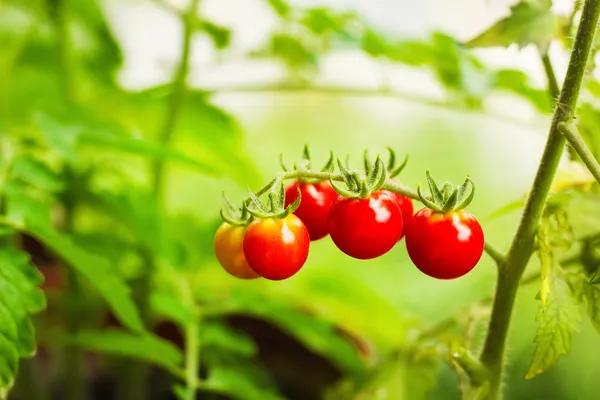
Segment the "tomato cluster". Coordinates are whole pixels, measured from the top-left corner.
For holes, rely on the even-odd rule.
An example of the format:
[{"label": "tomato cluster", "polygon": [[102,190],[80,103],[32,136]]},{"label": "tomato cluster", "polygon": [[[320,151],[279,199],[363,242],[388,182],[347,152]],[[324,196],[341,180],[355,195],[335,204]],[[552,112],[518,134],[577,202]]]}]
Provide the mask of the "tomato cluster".
[{"label": "tomato cluster", "polygon": [[[298,178],[286,187],[278,180],[271,183],[268,207],[252,193],[241,209],[243,218],[236,220],[221,213],[225,221],[216,232],[214,247],[217,259],[226,271],[237,278],[250,279],[261,277],[271,280],[283,280],[295,275],[307,261],[311,241],[319,240],[329,235],[339,250],[351,257],[364,260],[376,258],[389,251],[404,237],[408,255],[418,269],[429,276],[440,279],[452,279],[462,276],[472,270],[478,262],[484,250],[484,235],[478,220],[463,209],[473,198],[474,188],[469,178],[456,188],[447,183],[441,190],[427,172],[427,177],[431,193],[429,197],[423,196],[418,188],[418,198],[426,206],[414,214],[412,199],[394,191],[393,176],[378,158],[373,166],[365,162],[365,174],[350,171],[338,161],[342,179],[333,179],[333,173],[329,166],[330,180],[313,178],[307,169],[301,170],[307,178]],[[344,180],[348,189],[339,187],[335,180]],[[472,185],[470,195],[466,196],[468,185]],[[228,216],[233,208],[229,205]]]}]

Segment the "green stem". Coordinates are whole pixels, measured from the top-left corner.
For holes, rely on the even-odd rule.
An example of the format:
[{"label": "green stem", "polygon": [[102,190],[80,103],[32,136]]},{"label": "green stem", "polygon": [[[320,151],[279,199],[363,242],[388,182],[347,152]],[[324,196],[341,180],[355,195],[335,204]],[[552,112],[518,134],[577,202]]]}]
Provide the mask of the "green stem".
[{"label": "green stem", "polygon": [[490,390],[485,399],[494,400],[501,398],[501,389],[506,339],[518,285],[532,252],[536,230],[556,171],[565,146],[565,139],[559,130],[559,124],[570,119],[576,106],[590,51],[594,41],[594,36],[600,12],[600,0],[586,0],[566,75],[555,111],[545,149],[518,228],[509,251],[505,268],[501,270],[498,279],[491,317],[484,346],[480,359],[490,372]]},{"label": "green stem", "polygon": [[548,94],[551,99],[552,103],[555,103],[560,93],[560,89],[555,73],[552,63],[547,52],[542,52],[541,57],[542,63],[545,71],[548,83]]},{"label": "green stem", "polygon": [[186,392],[185,400],[192,400],[196,399],[196,383],[198,380],[198,374],[200,366],[200,351],[199,328],[199,323],[200,317],[197,321],[191,321],[185,328],[185,339],[186,343],[185,352],[185,370]]},{"label": "green stem", "polygon": [[[193,25],[200,0],[192,0],[186,12],[182,14],[183,30],[183,35],[181,57],[173,82],[173,91],[168,102],[165,118],[156,140],[164,146],[168,146],[175,130],[178,117],[185,97],[191,50],[191,45],[194,29]],[[150,318],[149,299],[151,293],[152,279],[156,266],[152,254],[147,251],[142,251],[142,255],[145,261],[146,268],[139,281],[139,308],[142,319],[148,324]],[[125,379],[122,399],[128,400],[132,393],[138,398],[146,398],[144,394],[146,386],[147,366],[141,363],[135,363],[128,368],[128,374],[131,379]],[[157,201],[157,205],[161,206],[165,170],[165,166],[162,160],[157,160],[152,164],[151,177],[151,189]]]},{"label": "green stem", "polygon": [[573,122],[561,122],[559,125],[559,129],[571,146],[579,156],[588,169],[597,181],[600,182],[600,165],[590,150],[581,136],[576,126]]},{"label": "green stem", "polygon": [[[75,103],[75,85],[73,81],[75,73],[72,59],[68,12],[68,0],[55,0],[52,9],[57,34],[59,38],[58,43],[59,60],[62,71],[60,75],[63,96],[67,106]],[[82,353],[76,345],[66,344],[64,350],[66,396],[67,400],[80,400],[85,399],[85,381],[81,373],[82,367]],[[67,265],[62,266],[67,282],[67,286],[65,295],[66,329],[68,335],[74,335],[78,330],[81,317],[79,307],[81,300],[81,290],[76,273]],[[67,192],[63,197],[64,213],[64,230],[68,232],[73,231],[74,215],[74,209],[75,205],[71,194]],[[67,181],[71,180],[72,172],[68,166],[65,170]]]}]

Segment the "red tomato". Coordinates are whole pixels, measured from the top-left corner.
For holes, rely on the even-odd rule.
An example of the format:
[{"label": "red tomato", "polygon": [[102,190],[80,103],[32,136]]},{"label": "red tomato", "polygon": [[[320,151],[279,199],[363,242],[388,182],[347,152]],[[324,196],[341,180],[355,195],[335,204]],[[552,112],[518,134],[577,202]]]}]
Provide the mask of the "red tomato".
[{"label": "red tomato", "polygon": [[215,235],[214,246],[214,251],[217,259],[223,268],[230,274],[235,277],[242,279],[253,279],[259,276],[248,264],[244,255],[243,248],[243,244],[245,228],[241,226],[234,226],[224,222],[218,229]]},{"label": "red tomato", "polygon": [[248,226],[243,243],[243,249],[248,263],[254,271],[264,278],[271,280],[281,280],[289,278],[298,272],[307,260],[310,242],[309,232],[301,220],[293,213],[282,219],[268,218],[255,220]]},{"label": "red tomato", "polygon": [[402,215],[399,208],[394,199],[382,191],[378,191],[364,199],[339,196],[330,209],[328,220],[328,227],[331,238],[338,248],[347,255],[359,259],[371,259],[382,255],[389,251],[398,241],[402,232],[403,224]]},{"label": "red tomato", "polygon": [[412,200],[407,197],[397,193],[389,191],[383,191],[392,197],[396,202],[402,214],[403,220],[403,229],[399,240],[403,238],[408,228],[410,222],[414,213],[414,209]]},{"label": "red tomato", "polygon": [[463,210],[444,213],[434,211],[428,208],[423,208],[414,215],[406,235],[406,244],[408,253],[415,266],[424,273],[432,277],[440,279],[453,279],[464,275],[473,269],[481,257],[484,249],[484,234],[478,221],[470,214]]},{"label": "red tomato", "polygon": [[286,208],[293,203],[297,198],[299,188],[301,195],[301,202],[299,207],[294,213],[305,225],[308,229],[311,241],[315,241],[328,235],[327,224],[327,218],[330,206],[337,199],[338,195],[328,181],[323,181],[319,183],[304,183],[295,181],[288,186],[286,190],[285,201]]}]

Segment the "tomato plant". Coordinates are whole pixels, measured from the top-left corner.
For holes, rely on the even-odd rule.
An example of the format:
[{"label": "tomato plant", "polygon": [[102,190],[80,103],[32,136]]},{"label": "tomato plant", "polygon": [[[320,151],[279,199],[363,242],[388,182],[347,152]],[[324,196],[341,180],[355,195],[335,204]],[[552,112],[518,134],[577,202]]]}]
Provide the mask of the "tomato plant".
[{"label": "tomato plant", "polygon": [[[0,400],[42,400],[49,396],[67,400],[193,399],[210,396],[235,400],[322,400],[458,398],[447,382],[456,382],[464,399],[542,398],[549,393],[567,398],[596,398],[597,338],[587,330],[600,330],[600,163],[600,120],[596,33],[600,12],[600,0],[577,1],[569,11],[550,0],[520,0],[492,9],[502,15],[498,21],[470,40],[451,36],[455,20],[438,20],[435,12],[429,25],[447,29],[423,34],[428,25],[410,7],[396,15],[414,21],[401,36],[385,28],[372,11],[277,0],[250,2],[232,19],[226,2],[144,0],[130,4],[100,0],[5,0],[0,2],[0,238]],[[276,152],[286,153],[305,142],[329,157],[322,168],[314,168],[306,145],[301,160],[275,173]],[[476,202],[473,181],[438,186],[427,172],[427,195],[417,185],[427,167],[451,180],[470,171],[479,188]],[[372,163],[366,150],[359,166],[354,155],[366,144],[372,151],[387,143],[412,155],[399,164],[391,147]],[[536,62],[523,70],[503,67],[477,48],[513,46],[502,65]],[[218,198],[223,189],[244,198],[225,202],[219,219]],[[248,23],[261,27],[260,38],[239,39]],[[531,143],[526,134],[547,140],[543,152]],[[147,39],[155,25],[161,25],[161,42]],[[552,375],[534,385],[519,380],[533,379],[551,369]],[[539,307],[534,333],[528,323],[534,305]],[[546,138],[538,128],[546,118],[550,128]],[[575,340],[579,350],[561,360]],[[420,84],[436,88],[432,99]],[[553,70],[562,56],[566,70]],[[508,59],[527,46],[516,63]],[[246,74],[269,77],[264,84]]]},{"label": "tomato plant", "polygon": [[246,231],[245,227],[234,226],[224,222],[218,229],[215,235],[214,246],[215,255],[220,264],[228,273],[237,278],[246,279],[252,279],[260,277],[249,265],[244,254],[243,246],[245,233]]},{"label": "tomato plant", "polygon": [[395,199],[384,192],[375,192],[365,199],[359,198],[347,198],[340,196],[332,206],[329,214],[328,225],[332,240],[341,251],[352,257],[360,259],[369,259],[378,257],[388,252],[394,246],[401,236],[403,227],[403,218]]},{"label": "tomato plant", "polygon": [[337,199],[338,195],[328,181],[324,181],[317,183],[306,183],[295,181],[286,188],[286,206],[291,204],[296,200],[299,192],[302,200],[295,214],[305,225],[309,232],[311,241],[318,240],[328,235],[327,218],[330,206]]},{"label": "tomato plant", "polygon": [[297,273],[302,267],[308,258],[310,238],[308,230],[301,220],[292,213],[284,218],[280,219],[273,218],[257,219],[250,224],[244,237],[243,246],[246,257],[250,266],[262,277],[272,280],[280,280],[289,278]]}]

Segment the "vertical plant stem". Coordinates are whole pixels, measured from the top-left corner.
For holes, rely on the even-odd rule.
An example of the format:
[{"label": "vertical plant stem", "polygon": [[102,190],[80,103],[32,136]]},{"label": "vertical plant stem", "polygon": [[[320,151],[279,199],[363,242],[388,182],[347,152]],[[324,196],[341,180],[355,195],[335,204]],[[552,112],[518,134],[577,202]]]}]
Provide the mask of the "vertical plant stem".
[{"label": "vertical plant stem", "polygon": [[499,274],[491,317],[483,350],[480,359],[489,372],[490,380],[490,390],[485,399],[494,400],[501,398],[501,388],[506,338],[519,282],[532,252],[536,230],[556,171],[565,145],[565,139],[559,130],[559,123],[569,121],[576,106],[589,55],[594,41],[594,36],[600,13],[600,0],[587,0],[584,5],[580,22],[566,75],[552,121],[545,149],[516,233],[507,256],[506,268]]},{"label": "vertical plant stem", "polygon": [[553,105],[555,103],[560,93],[560,89],[551,60],[547,51],[541,54],[541,58],[544,68],[548,83],[548,93]]},{"label": "vertical plant stem", "polygon": [[186,395],[185,400],[196,400],[196,385],[198,378],[198,373],[200,366],[200,347],[199,332],[200,316],[197,321],[191,321],[185,328],[185,368],[186,390]]},{"label": "vertical plant stem", "polygon": [[[71,50],[71,42],[69,30],[69,22],[67,9],[69,0],[54,0],[51,4],[55,7],[51,11],[53,13],[58,40],[59,63],[62,70],[61,77],[61,83],[64,100],[67,105],[71,105],[75,103],[74,76],[74,71]],[[66,343],[64,350],[64,374],[67,400],[82,400],[86,398],[84,377],[82,373],[82,354],[78,346]],[[65,322],[67,335],[74,335],[79,328],[80,313],[78,308],[81,301],[81,292],[77,275],[72,269],[62,265],[67,284],[66,291],[64,295],[66,318]],[[63,229],[69,232],[73,230],[73,215],[75,206],[72,195],[67,191],[63,197],[64,213]],[[68,183],[73,175],[70,167],[66,167],[65,172]]]},{"label": "vertical plant stem", "polygon": [[[190,59],[192,38],[194,29],[193,25],[200,0],[191,0],[189,7],[182,17],[183,36],[180,62],[176,71],[172,85],[173,89],[166,110],[165,118],[157,137],[157,141],[164,146],[169,145],[176,127],[178,117],[185,97]],[[139,308],[142,319],[147,323],[149,319],[149,299],[151,292],[152,279],[156,266],[152,254],[143,250],[146,268],[139,282]],[[142,392],[146,386],[146,380],[148,369],[144,364],[137,363],[129,367],[128,378],[125,383],[129,388],[124,390],[125,395],[120,398],[124,400],[130,400],[133,393],[138,398],[145,398]],[[165,167],[163,160],[157,160],[152,163],[151,174],[151,189],[157,201],[157,207],[163,206],[162,201]]]}]

